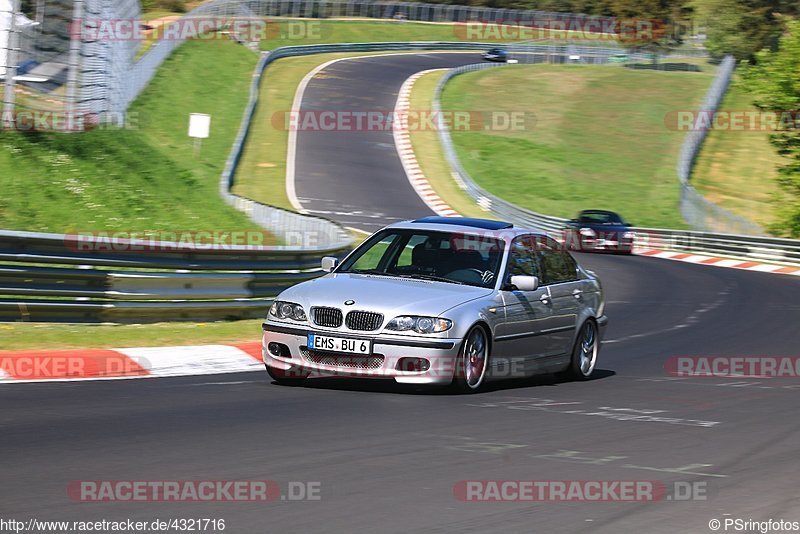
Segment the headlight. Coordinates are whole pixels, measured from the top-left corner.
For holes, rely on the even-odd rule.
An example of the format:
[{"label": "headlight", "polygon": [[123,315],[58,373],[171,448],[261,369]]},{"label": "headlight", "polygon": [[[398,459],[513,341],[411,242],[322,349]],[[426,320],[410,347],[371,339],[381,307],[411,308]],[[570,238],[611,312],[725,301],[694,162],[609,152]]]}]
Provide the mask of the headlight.
[{"label": "headlight", "polygon": [[596,234],[595,231],[590,228],[581,228],[579,231],[580,234],[587,237],[595,237]]},{"label": "headlight", "polygon": [[307,319],[306,315],[302,306],[294,303],[282,301],[274,301],[269,310],[269,315],[270,315],[279,319],[289,319],[297,321],[306,321]]},{"label": "headlight", "polygon": [[400,316],[393,319],[387,324],[386,329],[397,331],[407,331],[412,330],[416,332],[425,334],[432,333],[444,332],[452,327],[452,321],[448,319],[422,316]]}]

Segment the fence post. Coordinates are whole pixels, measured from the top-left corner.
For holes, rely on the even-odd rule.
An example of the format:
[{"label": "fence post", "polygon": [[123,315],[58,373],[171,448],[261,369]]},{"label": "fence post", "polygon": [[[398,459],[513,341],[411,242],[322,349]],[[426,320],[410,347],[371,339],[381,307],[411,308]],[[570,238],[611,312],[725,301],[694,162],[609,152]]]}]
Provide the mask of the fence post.
[{"label": "fence post", "polygon": [[74,0],[72,20],[70,32],[69,63],[67,77],[65,110],[67,121],[67,132],[75,132],[75,120],[79,96],[77,91],[78,77],[81,63],[80,52],[82,39],[83,15],[83,0]]},{"label": "fence post", "polygon": [[12,3],[12,9],[10,15],[10,24],[7,31],[6,58],[4,67],[5,83],[3,110],[2,120],[0,123],[0,129],[8,128],[12,130],[15,126],[14,114],[15,110],[15,80],[19,59],[18,51],[19,47],[18,33],[16,29],[16,19],[21,10],[20,7],[20,0],[14,0]]}]

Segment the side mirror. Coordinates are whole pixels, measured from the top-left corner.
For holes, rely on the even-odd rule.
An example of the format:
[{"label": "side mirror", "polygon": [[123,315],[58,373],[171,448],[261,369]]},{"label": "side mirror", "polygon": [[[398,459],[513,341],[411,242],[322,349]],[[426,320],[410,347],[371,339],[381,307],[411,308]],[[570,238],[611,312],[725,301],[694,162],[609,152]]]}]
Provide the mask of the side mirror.
[{"label": "side mirror", "polygon": [[526,292],[530,291],[534,291],[538,288],[539,284],[539,280],[537,276],[517,275],[512,275],[510,281],[512,285],[516,287],[520,291]]},{"label": "side mirror", "polygon": [[331,272],[337,267],[339,263],[339,259],[335,257],[323,257],[321,261],[321,269],[326,272]]}]

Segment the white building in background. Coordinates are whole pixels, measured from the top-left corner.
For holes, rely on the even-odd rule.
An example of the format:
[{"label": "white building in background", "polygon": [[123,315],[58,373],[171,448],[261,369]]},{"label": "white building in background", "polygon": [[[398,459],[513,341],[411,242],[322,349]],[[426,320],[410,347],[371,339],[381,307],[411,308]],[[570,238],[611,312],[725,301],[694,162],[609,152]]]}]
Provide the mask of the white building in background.
[{"label": "white building in background", "polygon": [[[13,16],[13,4],[12,0],[0,0],[0,78],[5,77],[6,70],[8,65],[8,47],[10,39],[12,18]],[[29,19],[21,14],[16,14],[16,30],[18,31],[23,28],[35,26],[38,23]]]}]

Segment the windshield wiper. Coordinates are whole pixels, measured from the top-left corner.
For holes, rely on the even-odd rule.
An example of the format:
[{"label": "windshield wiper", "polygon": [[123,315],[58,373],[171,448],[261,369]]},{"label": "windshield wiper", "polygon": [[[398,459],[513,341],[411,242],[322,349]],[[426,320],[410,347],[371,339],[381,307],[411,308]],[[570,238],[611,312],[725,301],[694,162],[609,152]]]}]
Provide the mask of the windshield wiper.
[{"label": "windshield wiper", "polygon": [[416,273],[410,274],[395,274],[375,269],[352,269],[354,270],[342,271],[342,273],[359,274],[377,275],[391,277],[396,277],[437,281],[464,285],[470,285],[466,283],[440,276],[429,274]]},{"label": "windshield wiper", "polygon": [[393,276],[392,274],[376,269],[351,269],[353,270],[341,271],[342,273],[359,274],[367,274],[387,276]]},{"label": "windshield wiper", "polygon": [[419,279],[445,282],[463,285],[469,285],[464,282],[459,281],[440,276],[427,274],[413,274],[401,275],[401,277],[406,278]]}]

